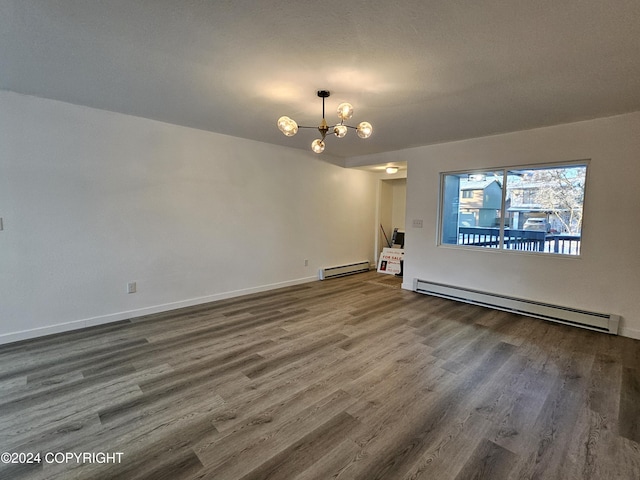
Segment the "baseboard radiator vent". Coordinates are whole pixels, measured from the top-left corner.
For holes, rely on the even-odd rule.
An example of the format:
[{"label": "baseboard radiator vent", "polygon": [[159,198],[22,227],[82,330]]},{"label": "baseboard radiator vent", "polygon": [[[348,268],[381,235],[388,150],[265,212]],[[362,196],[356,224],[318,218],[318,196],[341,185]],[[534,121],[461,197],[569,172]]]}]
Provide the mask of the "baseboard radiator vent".
[{"label": "baseboard radiator vent", "polygon": [[370,265],[368,261],[364,261],[366,262],[361,262],[350,264],[332,267],[323,268],[319,270],[319,279],[322,280],[360,273],[365,272],[370,270]]},{"label": "baseboard radiator vent", "polygon": [[617,335],[620,319],[620,315],[596,313],[538,302],[462,288],[416,279],[414,279],[414,291],[422,293],[505,311],[575,326],[611,334]]}]

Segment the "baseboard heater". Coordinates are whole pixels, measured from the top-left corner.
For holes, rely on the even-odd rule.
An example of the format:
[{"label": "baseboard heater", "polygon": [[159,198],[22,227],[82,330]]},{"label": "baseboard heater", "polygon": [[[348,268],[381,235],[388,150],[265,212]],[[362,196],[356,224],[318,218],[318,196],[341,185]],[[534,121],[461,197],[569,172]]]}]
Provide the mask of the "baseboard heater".
[{"label": "baseboard heater", "polygon": [[559,306],[501,295],[493,294],[470,289],[456,287],[422,280],[414,279],[414,291],[418,292],[505,311],[594,330],[611,334],[617,335],[620,318],[620,315],[597,313]]},{"label": "baseboard heater", "polygon": [[370,270],[370,265],[368,261],[364,262],[361,262],[338,266],[323,268],[319,270],[319,279],[322,280],[365,272]]}]

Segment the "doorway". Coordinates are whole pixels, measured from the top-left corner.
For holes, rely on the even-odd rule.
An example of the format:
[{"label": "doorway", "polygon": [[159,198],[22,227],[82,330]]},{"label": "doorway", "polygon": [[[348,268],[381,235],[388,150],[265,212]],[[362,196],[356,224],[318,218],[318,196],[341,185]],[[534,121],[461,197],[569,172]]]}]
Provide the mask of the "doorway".
[{"label": "doorway", "polygon": [[378,216],[378,232],[375,243],[376,249],[376,264],[383,248],[387,248],[392,240],[393,231],[397,228],[399,232],[405,232],[406,202],[406,192],[407,178],[394,178],[392,179],[381,179],[379,189]]}]

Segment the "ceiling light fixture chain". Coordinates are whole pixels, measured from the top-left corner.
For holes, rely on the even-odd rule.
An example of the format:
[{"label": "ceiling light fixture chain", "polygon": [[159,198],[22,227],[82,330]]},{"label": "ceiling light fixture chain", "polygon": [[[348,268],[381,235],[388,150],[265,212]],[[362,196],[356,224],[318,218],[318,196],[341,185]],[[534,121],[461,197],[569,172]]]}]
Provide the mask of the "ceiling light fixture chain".
[{"label": "ceiling light fixture chain", "polygon": [[347,102],[341,103],[338,107],[337,112],[340,122],[333,125],[328,125],[325,118],[325,99],[330,96],[330,92],[326,90],[319,90],[317,93],[318,97],[322,98],[322,121],[318,127],[304,126],[300,126],[292,119],[287,116],[283,116],[278,119],[278,127],[283,134],[287,136],[292,136],[296,134],[299,128],[317,128],[322,137],[313,141],[311,145],[312,150],[316,153],[323,153],[325,146],[325,139],[330,130],[337,138],[343,138],[346,134],[349,128],[356,130],[359,137],[365,139],[370,137],[373,129],[369,122],[360,122],[357,127],[345,124],[344,122],[352,117],[353,113],[353,106]]}]

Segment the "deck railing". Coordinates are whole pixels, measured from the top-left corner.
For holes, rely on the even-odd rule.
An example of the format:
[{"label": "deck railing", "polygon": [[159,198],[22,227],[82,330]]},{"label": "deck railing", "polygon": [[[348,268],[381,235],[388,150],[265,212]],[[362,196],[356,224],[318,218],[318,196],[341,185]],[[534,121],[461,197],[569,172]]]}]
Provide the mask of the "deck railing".
[{"label": "deck railing", "polygon": [[[577,255],[580,253],[580,249],[581,239],[580,235],[554,234],[548,234],[542,231],[538,231],[514,229],[504,229],[504,248],[515,250],[533,251],[562,254]],[[500,230],[497,228],[475,227],[459,227],[458,245],[466,245],[493,248],[499,248]]]}]

